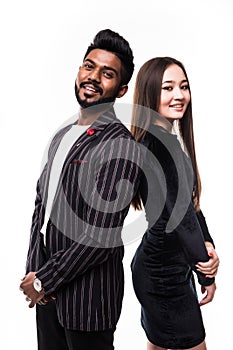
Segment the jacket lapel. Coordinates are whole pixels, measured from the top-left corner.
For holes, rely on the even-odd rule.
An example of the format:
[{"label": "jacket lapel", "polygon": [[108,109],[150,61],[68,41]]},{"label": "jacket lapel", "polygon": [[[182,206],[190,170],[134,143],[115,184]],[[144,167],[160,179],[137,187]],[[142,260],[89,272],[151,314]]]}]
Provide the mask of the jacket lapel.
[{"label": "jacket lapel", "polygon": [[[90,136],[86,131],[80,136],[75,144],[75,146],[71,148],[71,149],[63,167],[62,175],[63,177],[72,159],[77,156],[88,143],[90,143],[98,137],[101,132],[105,129],[108,124],[115,122],[120,122],[116,117],[115,113],[113,108],[108,111],[100,116],[90,127],[89,129],[93,129],[94,133]],[[77,120],[75,123],[79,121]]]},{"label": "jacket lapel", "polygon": [[[54,199],[54,204],[58,195],[62,182],[67,170],[70,163],[82,150],[85,147],[99,136],[102,131],[110,124],[115,122],[120,123],[121,122],[117,119],[113,108],[112,108],[103,114],[91,125],[89,129],[93,129],[94,133],[91,135],[89,135],[86,130],[78,139],[75,144],[71,146],[71,149],[67,157],[63,166],[62,173],[61,173],[56,192]],[[55,146],[56,150],[53,150],[54,156],[58,148],[62,138],[67,131],[71,128],[72,124],[65,128],[65,129]],[[52,161],[49,168],[51,169]],[[75,124],[79,121],[77,120],[74,124]],[[50,171],[47,173],[50,174]]]}]

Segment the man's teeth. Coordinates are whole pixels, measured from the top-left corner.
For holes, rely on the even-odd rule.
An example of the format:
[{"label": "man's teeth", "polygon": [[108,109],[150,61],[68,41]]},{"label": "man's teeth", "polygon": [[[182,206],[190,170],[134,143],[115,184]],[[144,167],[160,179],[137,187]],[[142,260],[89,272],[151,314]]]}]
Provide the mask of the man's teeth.
[{"label": "man's teeth", "polygon": [[94,88],[87,86],[85,88],[90,91],[96,92],[96,90]]}]

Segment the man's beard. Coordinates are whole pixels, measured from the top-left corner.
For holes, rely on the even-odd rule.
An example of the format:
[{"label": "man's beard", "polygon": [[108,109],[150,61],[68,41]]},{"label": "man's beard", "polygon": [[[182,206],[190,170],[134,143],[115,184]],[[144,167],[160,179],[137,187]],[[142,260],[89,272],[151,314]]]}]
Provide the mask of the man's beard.
[{"label": "man's beard", "polygon": [[[97,100],[92,102],[88,102],[86,99],[84,100],[81,99],[79,95],[79,90],[75,80],[75,94],[77,101],[79,104],[83,109],[90,108],[91,111],[93,106],[93,112],[101,111],[101,107],[102,108],[106,109],[106,104],[113,104],[114,101],[115,103],[115,100],[118,94],[118,92],[116,93],[112,96],[104,98],[100,98]],[[94,85],[92,82],[91,83]]]}]

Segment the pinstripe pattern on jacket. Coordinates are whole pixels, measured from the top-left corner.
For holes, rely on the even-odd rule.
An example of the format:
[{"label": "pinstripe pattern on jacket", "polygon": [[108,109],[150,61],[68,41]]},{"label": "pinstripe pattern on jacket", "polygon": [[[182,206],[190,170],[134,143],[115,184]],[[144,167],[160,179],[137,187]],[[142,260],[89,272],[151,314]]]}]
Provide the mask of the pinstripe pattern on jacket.
[{"label": "pinstripe pattern on jacket", "polygon": [[56,294],[56,302],[59,320],[62,325],[68,329],[89,331],[109,329],[114,329],[119,318],[121,310],[124,287],[123,259],[124,251],[121,239],[121,233],[124,220],[128,212],[129,204],[137,189],[141,172],[141,158],[138,144],[134,141],[129,131],[116,117],[113,108],[96,120],[91,127],[95,131],[92,136],[85,132],[70,149],[64,164],[53,203],[51,215],[46,230],[46,249],[43,245],[43,238],[40,230],[43,224],[46,199],[48,189],[49,175],[55,153],[63,136],[71,126],[65,127],[56,134],[51,143],[47,162],[37,185],[37,193],[32,223],[26,271],[37,271],[37,276],[42,282],[46,294]]}]

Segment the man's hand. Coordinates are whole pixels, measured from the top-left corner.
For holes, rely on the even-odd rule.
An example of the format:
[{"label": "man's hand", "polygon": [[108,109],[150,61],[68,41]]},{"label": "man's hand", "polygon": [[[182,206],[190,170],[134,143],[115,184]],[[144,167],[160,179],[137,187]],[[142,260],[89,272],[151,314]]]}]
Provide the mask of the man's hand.
[{"label": "man's hand", "polygon": [[45,305],[49,302],[51,301],[55,301],[56,299],[55,295],[48,295],[50,296],[45,295],[44,296],[38,303],[40,305]]},{"label": "man's hand", "polygon": [[210,242],[205,242],[208,253],[209,256],[211,257],[208,262],[199,262],[196,266],[198,271],[199,271],[206,275],[207,278],[211,278],[216,276],[217,274],[218,269],[219,265],[220,262],[217,254],[213,246]]},{"label": "man's hand", "polygon": [[44,297],[45,296],[43,291],[39,293],[35,290],[33,284],[35,277],[36,273],[34,272],[29,272],[22,280],[21,284],[20,285],[20,289],[26,296],[26,301],[30,302],[29,307],[30,308],[34,307],[36,303],[39,303]]},{"label": "man's hand", "polygon": [[206,291],[206,293],[205,297],[200,301],[199,305],[201,306],[206,304],[212,301],[213,300],[216,289],[216,284],[214,283],[209,286],[201,286],[201,290],[203,295]]}]

